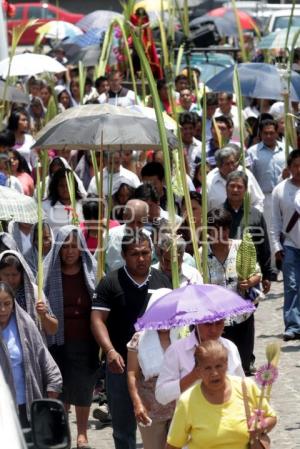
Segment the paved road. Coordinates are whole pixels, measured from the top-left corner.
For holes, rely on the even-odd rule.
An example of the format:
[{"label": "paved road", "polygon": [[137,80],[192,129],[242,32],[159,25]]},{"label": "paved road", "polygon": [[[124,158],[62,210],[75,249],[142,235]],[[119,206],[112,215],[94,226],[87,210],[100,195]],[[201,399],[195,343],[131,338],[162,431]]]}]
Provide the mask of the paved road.
[{"label": "paved road", "polygon": [[[277,412],[279,417],[279,421],[277,426],[272,433],[272,449],[300,449],[300,339],[298,341],[283,343],[280,365],[280,374],[273,390],[271,403]],[[264,302],[261,303],[256,313],[256,345],[255,352],[257,360],[257,367],[265,362],[265,345],[272,340],[280,339],[283,331],[282,318],[282,305],[283,301],[282,296],[283,287],[282,282],[273,283],[271,291]],[[99,429],[99,421],[93,419],[91,413],[89,436],[91,446],[95,449],[114,449],[111,433],[111,428]],[[73,447],[77,448],[74,439],[76,436],[76,426],[73,412],[70,417],[71,429],[73,440]],[[139,443],[137,447],[141,449],[140,439],[138,439]]]}]

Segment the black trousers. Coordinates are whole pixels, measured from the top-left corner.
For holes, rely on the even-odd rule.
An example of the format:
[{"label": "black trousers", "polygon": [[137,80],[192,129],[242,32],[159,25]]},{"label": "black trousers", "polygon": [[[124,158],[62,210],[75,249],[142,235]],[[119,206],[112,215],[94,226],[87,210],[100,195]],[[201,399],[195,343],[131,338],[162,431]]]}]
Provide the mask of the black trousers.
[{"label": "black trousers", "polygon": [[241,359],[243,368],[245,372],[249,371],[251,362],[253,362],[254,342],[255,333],[254,324],[254,313],[248,319],[241,323],[230,326],[225,327],[223,336],[228,339],[235,343],[238,349]]}]

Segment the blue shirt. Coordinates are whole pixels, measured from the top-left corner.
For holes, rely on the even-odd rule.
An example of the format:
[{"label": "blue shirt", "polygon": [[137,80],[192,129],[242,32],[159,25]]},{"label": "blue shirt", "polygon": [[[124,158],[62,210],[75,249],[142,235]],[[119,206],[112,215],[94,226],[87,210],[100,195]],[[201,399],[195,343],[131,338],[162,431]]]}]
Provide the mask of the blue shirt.
[{"label": "blue shirt", "polygon": [[269,148],[262,142],[261,142],[251,147],[247,151],[251,161],[251,169],[261,188],[264,194],[272,193],[273,189],[281,180],[282,171],[286,165],[284,149],[278,141],[274,150]]},{"label": "blue shirt", "polygon": [[9,322],[5,329],[2,330],[2,337],[6,344],[10,360],[16,393],[17,403],[18,405],[25,404],[26,402],[25,375],[24,370],[23,355],[19,332],[17,326],[16,319],[13,313]]}]

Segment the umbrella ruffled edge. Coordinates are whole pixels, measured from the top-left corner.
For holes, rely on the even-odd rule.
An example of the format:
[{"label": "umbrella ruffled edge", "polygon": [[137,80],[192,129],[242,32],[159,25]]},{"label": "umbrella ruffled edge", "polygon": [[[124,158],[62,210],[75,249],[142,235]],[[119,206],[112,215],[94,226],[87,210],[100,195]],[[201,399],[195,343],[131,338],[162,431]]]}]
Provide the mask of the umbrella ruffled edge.
[{"label": "umbrella ruffled edge", "polygon": [[216,312],[206,315],[202,318],[198,320],[194,318],[186,319],[184,317],[180,319],[174,319],[168,320],[158,321],[143,323],[143,317],[138,319],[134,326],[136,331],[149,330],[164,330],[173,328],[178,327],[183,327],[191,325],[200,324],[210,323],[221,320],[229,319],[242,314],[251,313],[255,311],[255,307],[251,301],[245,301],[246,304],[233,309],[231,313],[225,312]]}]

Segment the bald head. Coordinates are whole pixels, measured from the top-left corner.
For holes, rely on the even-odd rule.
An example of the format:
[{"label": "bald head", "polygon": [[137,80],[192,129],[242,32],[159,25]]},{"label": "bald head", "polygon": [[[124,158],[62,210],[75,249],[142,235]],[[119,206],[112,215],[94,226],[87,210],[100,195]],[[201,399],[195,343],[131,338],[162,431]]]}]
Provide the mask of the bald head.
[{"label": "bald head", "polygon": [[141,200],[136,199],[132,199],[127,202],[124,212],[124,220],[126,223],[126,227],[133,229],[138,229],[142,228],[147,221],[148,221],[149,207],[147,203]]}]

